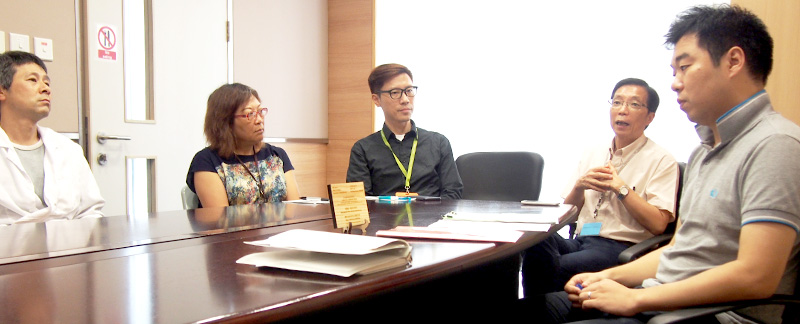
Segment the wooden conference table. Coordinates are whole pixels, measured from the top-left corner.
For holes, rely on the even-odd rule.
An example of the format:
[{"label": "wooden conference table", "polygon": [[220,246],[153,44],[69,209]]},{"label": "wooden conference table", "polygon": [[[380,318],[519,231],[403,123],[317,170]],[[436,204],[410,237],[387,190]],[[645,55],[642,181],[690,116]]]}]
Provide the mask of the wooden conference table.
[{"label": "wooden conference table", "polygon": [[[242,242],[260,239],[294,228],[333,231],[328,204],[309,205],[277,203],[271,204],[152,213],[144,217],[110,217],[7,226],[0,226],[0,323],[153,323],[305,321],[346,317],[350,321],[376,320],[374,316],[395,320],[412,310],[427,309],[426,315],[450,319],[486,312],[485,305],[510,303],[517,298],[519,252],[540,241],[575,219],[576,209],[570,205],[561,206],[562,220],[546,233],[527,232],[517,243],[486,243],[410,240],[413,260],[411,266],[369,275],[344,278],[328,275],[252,267],[234,262],[246,254],[267,250]],[[522,207],[519,202],[461,201],[397,203],[368,202],[371,219],[367,234],[401,225],[428,226],[448,211],[541,213],[545,207]]]}]

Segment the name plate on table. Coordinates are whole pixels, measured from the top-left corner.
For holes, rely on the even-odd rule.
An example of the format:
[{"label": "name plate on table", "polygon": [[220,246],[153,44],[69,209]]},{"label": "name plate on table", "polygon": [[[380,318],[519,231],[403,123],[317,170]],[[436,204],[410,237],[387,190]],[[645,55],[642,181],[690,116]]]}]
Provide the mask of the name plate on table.
[{"label": "name plate on table", "polygon": [[343,230],[343,232],[349,233],[352,228],[358,228],[362,230],[362,234],[366,234],[366,228],[370,222],[364,186],[363,182],[355,182],[351,183],[329,184],[328,189],[331,211],[333,218],[334,228]]}]

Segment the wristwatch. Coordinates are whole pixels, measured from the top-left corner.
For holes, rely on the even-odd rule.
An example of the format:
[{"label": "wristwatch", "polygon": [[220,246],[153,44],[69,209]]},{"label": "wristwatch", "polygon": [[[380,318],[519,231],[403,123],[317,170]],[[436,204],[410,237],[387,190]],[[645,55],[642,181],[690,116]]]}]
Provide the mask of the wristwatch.
[{"label": "wristwatch", "polygon": [[623,200],[627,196],[629,192],[629,188],[625,185],[624,185],[619,188],[619,193],[618,191],[617,197],[619,200]]}]

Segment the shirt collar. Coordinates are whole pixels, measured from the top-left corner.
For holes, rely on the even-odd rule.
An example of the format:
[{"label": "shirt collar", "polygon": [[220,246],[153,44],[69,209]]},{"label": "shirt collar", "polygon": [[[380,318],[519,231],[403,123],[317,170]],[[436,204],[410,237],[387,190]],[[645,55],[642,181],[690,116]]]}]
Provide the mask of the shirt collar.
[{"label": "shirt collar", "polygon": [[[756,123],[758,119],[757,116],[767,110],[771,110],[771,102],[769,96],[764,89],[751,96],[725,113],[716,120],[717,129],[720,136],[720,146],[725,144],[741,133],[743,129],[748,128]],[[711,147],[714,145],[714,136],[710,127],[700,125],[696,125],[695,127],[702,144]]]},{"label": "shirt collar", "polygon": [[13,145],[10,141],[6,132],[1,128],[0,129],[0,147],[7,148],[13,147],[11,146]]},{"label": "shirt collar", "polygon": [[[10,141],[10,139],[5,131],[1,128],[0,129],[0,147],[6,148],[10,148],[14,147],[15,144]],[[39,135],[39,139],[43,144],[49,140],[44,137],[46,137],[45,133],[46,133],[41,126],[37,124],[37,132]]]},{"label": "shirt collar", "polygon": [[[407,138],[408,137],[417,137],[418,131],[414,121],[410,120],[411,124],[411,128],[409,132],[405,134]],[[385,134],[389,134],[386,139],[396,138],[395,134],[390,130],[386,124],[387,123],[384,123],[382,129],[384,133]]]},{"label": "shirt collar", "polygon": [[637,151],[644,146],[648,139],[645,135],[642,135],[633,142],[625,147],[621,148],[617,148],[617,150],[613,152],[614,142],[613,137],[610,147],[609,145],[609,150],[612,151],[615,156],[619,155],[624,158],[632,154]]}]

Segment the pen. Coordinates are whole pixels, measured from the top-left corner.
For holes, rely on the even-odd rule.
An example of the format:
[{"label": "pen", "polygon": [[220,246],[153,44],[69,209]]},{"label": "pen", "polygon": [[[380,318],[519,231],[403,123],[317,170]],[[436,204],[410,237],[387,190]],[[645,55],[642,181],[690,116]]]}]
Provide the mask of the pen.
[{"label": "pen", "polygon": [[412,198],[410,197],[406,197],[388,196],[379,196],[378,199],[381,200],[403,201],[411,201]]},{"label": "pen", "polygon": [[301,200],[314,201],[328,201],[328,199],[327,198],[315,197],[300,197]]}]

